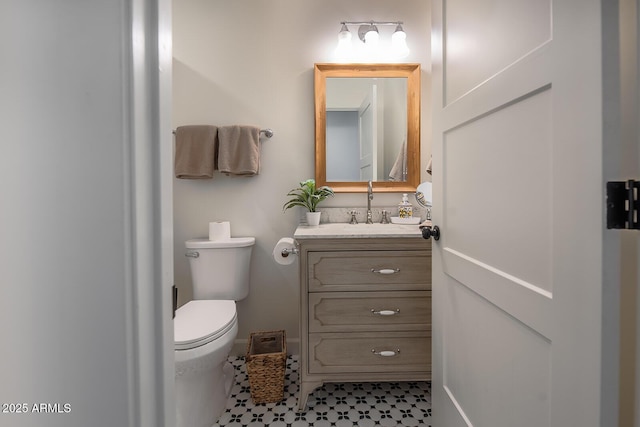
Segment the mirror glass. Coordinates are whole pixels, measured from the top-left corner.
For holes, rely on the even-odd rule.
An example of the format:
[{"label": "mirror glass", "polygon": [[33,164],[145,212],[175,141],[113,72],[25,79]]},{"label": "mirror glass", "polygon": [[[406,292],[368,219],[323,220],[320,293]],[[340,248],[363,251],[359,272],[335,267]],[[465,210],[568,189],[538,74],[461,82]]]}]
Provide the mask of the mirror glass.
[{"label": "mirror glass", "polygon": [[420,122],[420,64],[315,64],[316,151],[316,181],[318,185],[329,185],[337,192],[352,192],[366,191],[366,183],[371,179],[375,184],[376,191],[414,191],[419,182]]},{"label": "mirror glass", "polygon": [[415,194],[416,201],[423,207],[432,207],[432,182],[422,182],[417,188]]}]

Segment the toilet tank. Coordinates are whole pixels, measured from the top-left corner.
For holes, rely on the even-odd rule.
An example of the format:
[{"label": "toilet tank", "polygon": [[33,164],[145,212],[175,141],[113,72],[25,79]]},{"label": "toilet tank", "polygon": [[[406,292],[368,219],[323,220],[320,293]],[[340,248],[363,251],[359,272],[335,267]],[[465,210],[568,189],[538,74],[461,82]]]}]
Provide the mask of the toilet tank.
[{"label": "toilet tank", "polygon": [[250,274],[250,261],[252,249],[255,243],[255,237],[239,237],[213,241],[206,239],[194,239],[184,242],[187,249],[186,255],[189,259],[192,277],[193,295],[193,300],[242,300],[248,295]]}]

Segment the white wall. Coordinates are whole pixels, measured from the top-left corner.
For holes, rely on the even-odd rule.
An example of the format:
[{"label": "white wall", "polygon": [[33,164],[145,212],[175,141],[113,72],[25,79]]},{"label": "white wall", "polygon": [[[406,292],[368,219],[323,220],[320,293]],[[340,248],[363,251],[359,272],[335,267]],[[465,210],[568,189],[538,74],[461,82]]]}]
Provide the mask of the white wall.
[{"label": "white wall", "polygon": [[396,161],[399,157],[403,144],[406,143],[406,131],[402,124],[407,122],[407,117],[406,108],[401,108],[407,101],[406,96],[400,94],[406,94],[406,82],[401,80],[389,80],[385,91],[384,138],[384,171],[382,176],[386,178],[388,177]]},{"label": "white wall", "polygon": [[[405,61],[422,64],[422,176],[430,153],[429,67],[430,31],[430,3],[423,0],[390,1],[386,0],[317,1],[283,0],[264,1],[182,0],[174,3],[174,80],[173,125],[200,124],[250,124],[274,129],[274,137],[263,142],[261,174],[250,178],[234,178],[216,174],[213,180],[194,181],[174,180],[175,281],[179,288],[181,304],[191,299],[190,275],[183,244],[186,239],[207,235],[207,223],[216,220],[232,220],[232,234],[238,236],[255,236],[257,240],[252,259],[250,296],[238,304],[240,328],[238,338],[245,339],[252,330],[285,329],[291,342],[298,338],[298,282],[296,266],[283,267],[273,261],[271,252],[279,237],[292,235],[298,223],[299,211],[281,212],[286,193],[300,181],[314,176],[313,63],[332,62],[341,21],[378,20],[403,20],[411,55]],[[367,203],[364,194],[339,194],[324,206],[362,207]],[[397,205],[399,198],[397,194],[376,194],[373,206]]]}]

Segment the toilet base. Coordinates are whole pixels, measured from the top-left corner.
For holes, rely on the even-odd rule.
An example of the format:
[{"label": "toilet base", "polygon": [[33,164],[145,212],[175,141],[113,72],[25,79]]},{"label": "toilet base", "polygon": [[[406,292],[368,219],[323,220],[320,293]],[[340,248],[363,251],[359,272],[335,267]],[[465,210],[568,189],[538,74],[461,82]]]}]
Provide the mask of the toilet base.
[{"label": "toilet base", "polygon": [[[183,351],[176,351],[176,371],[175,384],[177,427],[211,427],[224,412],[234,381],[235,374],[234,369],[227,359],[237,332],[237,324],[228,334],[204,346],[185,352],[193,352],[197,350],[197,354],[188,355]],[[208,352],[207,346],[216,346],[215,351]],[[226,341],[221,347],[221,340]]]}]

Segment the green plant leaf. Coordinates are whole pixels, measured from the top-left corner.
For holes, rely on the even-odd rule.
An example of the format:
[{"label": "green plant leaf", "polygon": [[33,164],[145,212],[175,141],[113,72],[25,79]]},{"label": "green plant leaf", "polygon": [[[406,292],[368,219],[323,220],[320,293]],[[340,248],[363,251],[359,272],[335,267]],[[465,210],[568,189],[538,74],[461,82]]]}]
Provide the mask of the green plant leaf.
[{"label": "green plant leaf", "polygon": [[286,195],[292,198],[283,204],[283,211],[296,206],[300,206],[306,209],[310,212],[315,212],[318,204],[327,198],[334,195],[333,190],[327,186],[316,188],[315,179],[307,179],[307,180],[300,182],[300,186],[291,190]]}]

